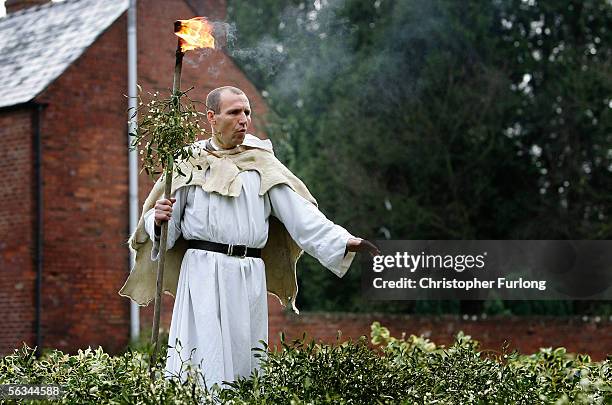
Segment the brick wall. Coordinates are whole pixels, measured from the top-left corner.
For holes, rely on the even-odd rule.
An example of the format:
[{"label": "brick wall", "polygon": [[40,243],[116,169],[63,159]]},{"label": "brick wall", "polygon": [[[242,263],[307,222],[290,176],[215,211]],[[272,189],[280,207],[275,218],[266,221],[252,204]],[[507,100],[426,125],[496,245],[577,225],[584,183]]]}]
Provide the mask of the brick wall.
[{"label": "brick wall", "polygon": [[10,352],[9,348],[20,347],[22,340],[32,346],[34,344],[35,300],[34,296],[36,272],[34,265],[34,255],[35,241],[33,233],[36,207],[34,189],[33,140],[32,121],[34,111],[29,107],[0,111],[0,136],[3,146],[0,150],[0,187],[3,197],[3,214],[0,218],[0,282],[0,353]]},{"label": "brick wall", "polygon": [[351,338],[355,341],[360,335],[370,336],[370,326],[374,321],[378,321],[390,330],[391,335],[398,338],[405,332],[407,336],[413,334],[418,336],[423,335],[435,343],[447,345],[452,343],[457,333],[462,331],[480,342],[482,349],[501,351],[504,340],[508,342],[510,351],[515,349],[522,353],[534,353],[541,347],[565,347],[569,352],[589,354],[595,360],[604,360],[608,354],[612,354],[612,320],[592,318],[584,320],[580,317],[494,317],[473,319],[450,315],[444,316],[419,316],[382,314],[318,313],[305,313],[298,315],[282,312],[276,302],[270,302],[269,339],[270,346],[279,345],[279,333],[284,330],[288,340],[300,337],[304,331],[311,338],[329,343],[335,342],[338,330],[342,330],[342,341]]},{"label": "brick wall", "polygon": [[[356,340],[363,335],[370,339],[371,324],[376,320],[389,329],[392,336],[400,338],[402,334],[424,336],[437,344],[451,345],[457,333],[462,331],[481,343],[481,349],[501,351],[504,341],[508,342],[510,351],[515,349],[526,354],[537,352],[540,347],[565,347],[569,352],[589,354],[596,362],[605,359],[608,354],[612,354],[612,319],[607,319],[572,317],[511,317],[465,318],[453,315],[441,316],[421,316],[405,315],[302,312],[298,315],[283,309],[275,297],[269,296],[268,302],[269,312],[269,346],[280,348],[280,333],[284,332],[287,341],[301,337],[305,331],[308,340],[313,339],[331,344],[336,342],[337,332],[341,330],[341,341]],[[172,306],[172,297],[164,297],[161,326],[164,331],[169,331]],[[143,312],[142,321],[143,335],[150,336],[152,321],[152,308],[146,308]]]},{"label": "brick wall", "polygon": [[119,350],[126,344],[129,327],[129,308],[117,294],[117,286],[122,284],[128,264],[128,255],[126,246],[128,227],[128,171],[126,123],[127,100],[124,96],[127,87],[126,36],[126,15],[120,18],[75,62],[36,99],[47,104],[42,121],[44,198],[44,252],[42,324],[43,328],[43,345],[72,352],[79,348],[101,344],[110,352]]}]

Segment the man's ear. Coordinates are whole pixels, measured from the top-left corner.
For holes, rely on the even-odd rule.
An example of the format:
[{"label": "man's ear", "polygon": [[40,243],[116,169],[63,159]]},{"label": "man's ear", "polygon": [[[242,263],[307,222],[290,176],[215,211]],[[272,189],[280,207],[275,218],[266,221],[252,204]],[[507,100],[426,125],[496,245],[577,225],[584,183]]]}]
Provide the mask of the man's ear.
[{"label": "man's ear", "polygon": [[207,118],[209,123],[212,124],[216,124],[215,115],[214,111],[210,110],[208,110],[207,113]]}]

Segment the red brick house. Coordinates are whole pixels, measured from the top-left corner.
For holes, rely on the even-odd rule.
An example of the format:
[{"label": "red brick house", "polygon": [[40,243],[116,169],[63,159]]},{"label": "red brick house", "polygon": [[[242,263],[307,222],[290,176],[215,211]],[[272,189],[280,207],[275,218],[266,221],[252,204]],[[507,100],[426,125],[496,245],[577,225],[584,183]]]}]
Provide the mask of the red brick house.
[{"label": "red brick house", "polygon": [[[117,293],[129,271],[129,251],[126,243],[129,236],[127,104],[127,18],[128,0],[67,0],[62,2],[7,0],[7,15],[0,20],[0,166],[4,175],[0,183],[5,202],[5,213],[0,222],[0,353],[9,353],[23,341],[31,346],[54,347],[70,352],[83,347],[101,345],[110,352],[117,352],[128,343],[130,335],[130,303]],[[225,1],[140,0],[137,11],[137,40],[138,82],[145,91],[170,91],[177,40],[173,33],[173,21],[200,15],[225,19]],[[209,89],[230,83],[244,89],[250,97],[256,115],[263,116],[265,105],[257,91],[231,59],[222,52],[200,62],[197,54],[186,54],[183,71],[182,88],[195,87],[191,97],[203,100]],[[141,203],[153,184],[144,174],[139,179],[139,194]],[[171,314],[172,300],[168,296],[164,304],[165,318]],[[254,133],[260,135],[255,121]],[[147,331],[150,324],[142,324]]]}]

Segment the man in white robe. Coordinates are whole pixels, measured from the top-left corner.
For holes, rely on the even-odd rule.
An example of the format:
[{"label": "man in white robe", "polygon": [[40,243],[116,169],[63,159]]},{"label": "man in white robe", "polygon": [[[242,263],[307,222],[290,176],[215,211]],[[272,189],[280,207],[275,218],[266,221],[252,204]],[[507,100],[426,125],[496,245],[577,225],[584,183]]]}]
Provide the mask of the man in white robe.
[{"label": "man in white robe", "polygon": [[[207,387],[248,375],[258,367],[258,361],[252,348],[262,347],[260,340],[268,341],[268,319],[266,275],[262,258],[233,256],[215,251],[189,248],[185,252],[180,269],[169,335],[169,344],[165,375],[183,377],[180,364],[190,358],[191,365],[201,367]],[[157,200],[155,206],[144,214],[145,228],[152,241],[151,260],[157,261],[159,253],[159,237],[161,222],[168,221],[167,249],[172,248],[179,235],[188,240],[201,240],[230,245],[245,245],[250,248],[262,249],[268,240],[269,216],[278,218],[299,247],[319,260],[321,264],[340,277],[346,273],[357,251],[379,254],[377,248],[367,241],[353,236],[346,230],[327,219],[314,204],[302,197],[286,184],[276,185],[260,196],[260,174],[255,169],[239,172],[242,188],[237,198],[204,191],[203,187],[190,184],[176,190],[174,198]],[[246,132],[251,121],[251,111],[248,99],[240,89],[227,86],[212,91],[207,98],[207,117],[213,131],[212,139],[199,142],[199,146],[207,149],[224,151],[247,147],[273,151],[270,140],[261,140]],[[205,179],[210,175],[210,169],[205,172]]]}]

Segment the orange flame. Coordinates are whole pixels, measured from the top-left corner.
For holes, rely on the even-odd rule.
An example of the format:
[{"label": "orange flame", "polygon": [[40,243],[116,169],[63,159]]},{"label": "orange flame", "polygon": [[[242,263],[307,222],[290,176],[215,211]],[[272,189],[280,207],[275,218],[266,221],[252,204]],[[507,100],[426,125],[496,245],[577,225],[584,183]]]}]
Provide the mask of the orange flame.
[{"label": "orange flame", "polygon": [[190,50],[201,48],[215,48],[215,39],[212,34],[213,26],[203,17],[195,17],[188,20],[177,20],[175,24],[175,34],[180,38],[181,50],[183,52]]}]

